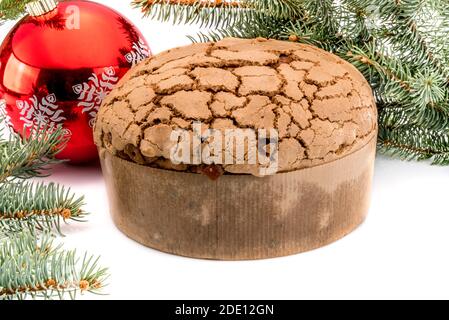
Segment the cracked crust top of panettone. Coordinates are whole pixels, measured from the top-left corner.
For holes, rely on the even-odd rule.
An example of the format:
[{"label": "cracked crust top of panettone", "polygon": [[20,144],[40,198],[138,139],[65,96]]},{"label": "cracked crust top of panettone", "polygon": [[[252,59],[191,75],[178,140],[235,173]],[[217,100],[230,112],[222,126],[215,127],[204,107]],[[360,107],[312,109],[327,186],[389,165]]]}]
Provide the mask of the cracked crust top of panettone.
[{"label": "cracked crust top of panettone", "polygon": [[[197,172],[198,166],[172,164],[170,160],[170,151],[175,144],[169,138],[173,129],[191,130],[194,121],[201,121],[206,128],[219,129],[249,128],[256,129],[277,129],[279,136],[279,172],[286,172],[319,165],[342,158],[364,146],[377,135],[377,113],[374,98],[369,84],[354,66],[334,55],[312,46],[275,40],[257,39],[252,40],[228,38],[215,43],[201,43],[166,51],[139,64],[127,74],[105,100],[98,114],[94,135],[96,144],[117,156],[141,164],[163,169]],[[231,174],[256,174],[257,166],[232,164],[220,166],[223,172]]]}]

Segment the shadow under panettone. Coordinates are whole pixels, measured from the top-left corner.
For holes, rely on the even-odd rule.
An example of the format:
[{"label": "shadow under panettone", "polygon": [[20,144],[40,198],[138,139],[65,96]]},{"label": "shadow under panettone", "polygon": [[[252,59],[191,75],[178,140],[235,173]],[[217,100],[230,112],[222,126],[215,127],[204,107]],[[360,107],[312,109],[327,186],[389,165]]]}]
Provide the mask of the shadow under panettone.
[{"label": "shadow under panettone", "polygon": [[369,207],[377,139],[373,138],[366,146],[342,159],[315,167],[260,178],[249,175],[226,175],[214,182],[202,175],[158,169],[139,165],[114,156],[105,150],[101,150],[101,160],[110,199],[113,218],[119,229],[131,238],[145,245],[162,251],[187,257],[222,260],[246,260],[279,257],[311,250],[327,245],[347,235],[365,220]]}]

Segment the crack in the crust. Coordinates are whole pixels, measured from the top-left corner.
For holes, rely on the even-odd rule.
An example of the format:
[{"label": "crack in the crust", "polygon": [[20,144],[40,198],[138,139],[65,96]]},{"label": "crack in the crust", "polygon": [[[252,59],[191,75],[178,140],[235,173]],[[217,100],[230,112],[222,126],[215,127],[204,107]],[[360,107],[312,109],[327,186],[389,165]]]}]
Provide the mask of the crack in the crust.
[{"label": "crack in the crust", "polygon": [[[230,70],[233,75],[237,77],[238,82],[238,86],[235,91],[236,96],[242,98],[240,97],[245,97],[247,96],[242,96],[240,92],[240,88],[242,87],[243,83],[242,76],[239,75],[234,73],[235,69],[235,68]],[[245,106],[246,108],[246,105]]]},{"label": "crack in the crust", "polygon": [[[333,75],[333,78],[330,80],[323,83],[319,82],[320,81],[315,81],[312,79],[308,78],[308,75],[310,75],[310,71],[312,70],[309,70],[303,80],[305,83],[314,85],[318,87],[318,89],[325,88],[331,86],[338,84],[339,81],[345,79],[345,77],[349,75],[349,72],[347,72],[342,76]],[[318,92],[320,90],[316,91]]]},{"label": "crack in the crust", "polygon": [[280,110],[279,112],[280,107],[278,105],[273,111],[275,115],[275,117],[273,121],[273,127],[279,129],[279,122],[281,115]]},{"label": "crack in the crust", "polygon": [[[136,110],[134,113],[134,123],[140,126],[141,125],[145,123],[144,121],[147,119],[154,110],[155,108],[153,107],[149,109],[148,108],[140,121],[136,120],[137,114],[140,111]],[[150,104],[153,104],[154,106],[154,103],[150,103],[143,106],[144,107],[150,106]],[[131,111],[133,111],[132,108]]]},{"label": "crack in the crust", "polygon": [[[144,138],[142,138],[141,143],[144,142],[148,143],[152,146],[156,148],[160,154],[163,154],[163,149],[161,149],[159,145],[155,143],[154,143],[151,141]],[[139,148],[141,151],[141,145],[140,143]]]},{"label": "crack in the crust", "polygon": [[[321,89],[325,89],[331,87],[331,86],[335,86],[339,84],[338,80],[336,83],[332,84],[329,86],[319,87],[319,91],[318,89],[314,94],[314,100],[323,101],[335,98],[345,97],[346,98],[350,97],[354,89],[354,88],[353,84],[349,93],[345,95],[344,93],[338,93],[331,95],[329,95],[329,94],[323,97],[319,97],[318,95],[323,93],[322,92]],[[349,80],[346,75],[343,77],[339,78],[339,80]]]},{"label": "crack in the crust", "polygon": [[307,145],[305,141],[301,138],[299,134],[298,135],[296,138],[297,140],[300,144],[304,150],[305,158],[305,160],[310,159],[310,149]]},{"label": "crack in the crust", "polygon": [[[281,80],[281,86],[279,90],[280,92],[285,93],[286,89],[286,87],[288,84],[288,82],[285,76],[280,72],[279,71],[279,66],[282,64],[280,63],[276,66],[274,70],[276,71],[277,75]],[[299,80],[297,84],[298,90],[299,88]],[[286,56],[289,57],[290,59],[290,56]]]},{"label": "crack in the crust", "polygon": [[[292,109],[291,103],[300,103],[301,101],[292,100],[292,99],[287,96],[283,93],[282,93],[278,95],[281,96],[289,100],[290,100],[290,102],[289,109],[285,110],[286,113],[290,115],[291,119],[291,120],[294,124],[298,126],[298,128],[302,131],[309,129],[311,126],[311,121],[316,118],[311,110],[311,106],[309,102],[309,106],[308,110],[312,113],[312,119],[306,119],[308,123],[308,125],[302,129],[303,126],[294,118],[292,113],[288,111],[290,108],[290,111],[294,111]],[[282,104],[274,102],[276,104],[283,106]]]},{"label": "crack in the crust", "polygon": [[[174,104],[170,103],[161,104],[161,99],[162,101],[163,96],[160,96],[160,99],[157,99],[157,101],[153,102],[156,106],[154,109],[162,108],[164,106],[168,108],[172,113],[173,117],[180,118],[187,121],[197,121],[198,119],[194,117],[189,117],[182,113],[182,112],[175,108]],[[212,112],[211,111],[211,115],[209,118],[205,119],[202,120],[202,123],[210,124],[214,119]],[[210,104],[213,99],[213,98],[207,102],[208,106],[209,111],[210,109]]]},{"label": "crack in the crust", "polygon": [[[271,100],[272,103],[278,106],[278,108],[281,108],[284,112],[290,116],[290,121],[292,122],[288,125],[290,130],[292,124],[294,124],[298,127],[300,132],[306,130],[311,127],[311,123],[310,121],[314,119],[307,119],[308,124],[303,130],[302,127],[303,127],[293,116],[292,111],[293,113],[292,107],[292,103],[300,103],[296,101],[289,98],[283,94],[281,94],[277,96],[279,96],[283,97],[290,101],[290,104],[289,104],[287,109],[285,111],[284,106],[286,106],[279,101],[276,101],[272,99]],[[297,138],[297,137],[293,137],[289,136],[292,138]],[[299,131],[297,135],[298,136],[299,135]]]},{"label": "crack in the crust", "polygon": [[[345,146],[341,146],[343,147],[347,150],[353,152],[358,151],[356,150],[352,150],[355,145],[359,144],[361,149],[363,147],[367,144],[361,144],[360,143],[360,141],[367,139],[371,137],[374,137],[374,134],[376,130],[372,130],[374,131],[371,131],[367,134],[359,137],[359,140],[355,139],[355,140],[352,144]],[[317,161],[315,160],[321,161],[325,161],[329,155],[337,154],[336,151],[329,151],[324,157],[311,159],[312,160]]]}]

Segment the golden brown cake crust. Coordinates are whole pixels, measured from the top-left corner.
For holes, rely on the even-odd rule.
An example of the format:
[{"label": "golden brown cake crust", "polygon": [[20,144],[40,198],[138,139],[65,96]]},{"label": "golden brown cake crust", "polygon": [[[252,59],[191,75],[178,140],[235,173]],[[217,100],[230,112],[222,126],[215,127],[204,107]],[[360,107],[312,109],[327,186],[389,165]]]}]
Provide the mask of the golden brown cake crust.
[{"label": "golden brown cake crust", "polygon": [[[374,138],[377,132],[377,112],[372,92],[368,83],[355,67],[334,55],[312,46],[275,40],[256,39],[250,40],[228,38],[216,43],[195,44],[162,53],[143,62],[131,70],[105,100],[99,112],[94,134],[96,144],[114,154],[139,163],[161,168],[182,171],[189,170],[189,166],[172,164],[169,160],[173,142],[169,142],[171,131],[178,128],[192,130],[193,121],[200,121],[209,128],[225,129],[230,128],[277,129],[279,133],[279,172],[286,172],[314,166],[339,159],[358,150]],[[257,166],[227,165],[222,167],[227,173],[255,174]]]}]

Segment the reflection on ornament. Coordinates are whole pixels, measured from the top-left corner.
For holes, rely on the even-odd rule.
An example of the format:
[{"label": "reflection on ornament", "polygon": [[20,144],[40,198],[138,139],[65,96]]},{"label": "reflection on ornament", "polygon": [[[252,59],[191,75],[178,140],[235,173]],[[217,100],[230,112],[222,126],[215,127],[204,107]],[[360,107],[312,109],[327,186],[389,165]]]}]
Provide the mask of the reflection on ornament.
[{"label": "reflection on ornament", "polygon": [[82,113],[88,113],[90,118],[89,123],[90,127],[94,126],[97,113],[102,102],[110,91],[111,92],[114,86],[119,80],[113,67],[104,68],[104,72],[99,77],[94,73],[89,77],[87,82],[73,86],[73,90],[78,96],[79,101],[78,106],[82,108]]},{"label": "reflection on ornament", "polygon": [[135,41],[132,46],[133,50],[126,54],[125,57],[128,62],[134,66],[145,59],[151,56],[151,52],[149,48],[144,42],[141,38],[137,43]]},{"label": "reflection on ornament", "polygon": [[61,115],[65,112],[58,107],[55,94],[50,94],[39,101],[36,95],[32,96],[28,101],[22,100],[17,100],[16,103],[17,107],[21,110],[20,113],[20,118],[24,123],[24,127],[28,128],[39,127],[53,127],[67,119]]}]

